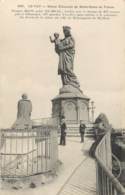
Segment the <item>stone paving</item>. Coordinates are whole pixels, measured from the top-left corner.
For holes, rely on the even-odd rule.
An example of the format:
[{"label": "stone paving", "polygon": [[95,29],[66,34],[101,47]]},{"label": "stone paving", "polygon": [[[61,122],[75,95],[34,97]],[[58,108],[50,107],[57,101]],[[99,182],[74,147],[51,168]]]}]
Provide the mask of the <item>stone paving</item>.
[{"label": "stone paving", "polygon": [[83,154],[85,157],[79,165],[78,165],[70,176],[61,188],[57,194],[58,195],[96,195],[96,170],[95,163],[94,159],[90,158],[88,154],[88,151],[91,144],[91,141],[89,140],[87,141],[86,139],[86,145],[83,150]]}]

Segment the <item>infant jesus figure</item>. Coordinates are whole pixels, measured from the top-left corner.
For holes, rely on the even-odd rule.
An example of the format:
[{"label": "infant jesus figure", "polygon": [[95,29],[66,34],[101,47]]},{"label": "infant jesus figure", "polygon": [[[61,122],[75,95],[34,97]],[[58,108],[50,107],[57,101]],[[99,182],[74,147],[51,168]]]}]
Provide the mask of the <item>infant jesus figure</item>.
[{"label": "infant jesus figure", "polygon": [[51,35],[50,38],[51,43],[55,43],[55,49],[57,53],[57,49],[61,41],[59,38],[59,34],[58,33],[54,33],[54,39],[52,39]]}]

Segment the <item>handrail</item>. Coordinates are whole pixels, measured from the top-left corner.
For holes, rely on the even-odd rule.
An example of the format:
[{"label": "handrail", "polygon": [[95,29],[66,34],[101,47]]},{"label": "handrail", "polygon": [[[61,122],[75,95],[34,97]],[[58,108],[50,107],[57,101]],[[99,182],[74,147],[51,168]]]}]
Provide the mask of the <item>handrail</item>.
[{"label": "handrail", "polygon": [[120,176],[122,171],[120,162],[118,158],[112,153],[112,158],[114,158],[117,162],[120,169],[119,172],[120,173],[116,176],[117,180]]},{"label": "handrail", "polygon": [[115,176],[113,175],[111,165],[110,159],[112,156],[111,149],[110,132],[108,131],[101,140],[98,145],[96,149],[95,156],[97,164],[97,191],[98,195],[125,195],[125,190],[124,188]]}]

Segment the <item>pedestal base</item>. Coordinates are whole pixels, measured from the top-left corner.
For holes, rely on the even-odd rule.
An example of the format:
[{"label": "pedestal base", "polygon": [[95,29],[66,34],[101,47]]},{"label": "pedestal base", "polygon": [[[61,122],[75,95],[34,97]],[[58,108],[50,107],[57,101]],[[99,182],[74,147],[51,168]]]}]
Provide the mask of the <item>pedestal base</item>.
[{"label": "pedestal base", "polygon": [[64,115],[66,119],[67,123],[79,123],[80,121],[81,120],[88,124],[89,120],[89,102],[90,98],[89,98],[83,94],[81,90],[72,86],[68,85],[64,86],[60,90],[59,95],[56,96],[52,101],[52,117],[57,117],[60,119],[62,115]]}]

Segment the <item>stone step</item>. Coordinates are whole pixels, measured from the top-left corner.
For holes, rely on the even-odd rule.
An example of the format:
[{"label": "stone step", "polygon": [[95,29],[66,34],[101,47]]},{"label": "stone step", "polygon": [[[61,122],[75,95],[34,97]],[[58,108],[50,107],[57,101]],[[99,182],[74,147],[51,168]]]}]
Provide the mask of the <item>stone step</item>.
[{"label": "stone step", "polygon": [[[80,134],[69,134],[71,133],[67,134],[68,137],[80,137]],[[89,137],[92,138],[95,137],[91,134],[85,134],[85,137]]]},{"label": "stone step", "polygon": [[[71,127],[73,128],[68,128],[67,133],[67,135],[79,135],[80,137],[79,130],[78,128]],[[90,129],[88,127],[85,131],[85,136],[94,136],[94,133],[93,129]]]},{"label": "stone step", "polygon": [[[75,130],[69,131],[71,130],[67,131],[67,134],[81,134],[77,131],[73,131]],[[94,135],[94,132],[90,131],[91,132],[88,131],[84,133],[87,135],[90,135],[88,134]]]},{"label": "stone step", "polygon": [[[78,134],[68,134],[67,137],[80,137],[80,135]],[[93,135],[85,135],[84,137],[90,138],[94,138]]]},{"label": "stone step", "polygon": [[[78,133],[79,135],[79,131],[77,131],[73,129],[72,130],[68,129],[67,132],[68,133]],[[93,134],[94,136],[94,132],[92,131],[85,131],[85,134]]]},{"label": "stone step", "polygon": [[[79,124],[68,124],[67,127],[67,136],[72,137],[80,137],[79,128]],[[85,135],[85,137],[94,137],[94,131],[92,127],[93,127],[93,124],[86,124]]]},{"label": "stone step", "polygon": [[[68,130],[67,132],[67,136],[70,137],[80,137],[80,135],[79,131],[71,130],[73,131]],[[90,131],[86,131],[84,136],[87,137],[94,137],[94,133],[92,131],[88,132]]]},{"label": "stone step", "polygon": [[[67,124],[67,127],[78,127],[79,129],[80,124]],[[93,128],[93,124],[86,124],[86,128]]]}]

